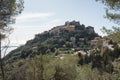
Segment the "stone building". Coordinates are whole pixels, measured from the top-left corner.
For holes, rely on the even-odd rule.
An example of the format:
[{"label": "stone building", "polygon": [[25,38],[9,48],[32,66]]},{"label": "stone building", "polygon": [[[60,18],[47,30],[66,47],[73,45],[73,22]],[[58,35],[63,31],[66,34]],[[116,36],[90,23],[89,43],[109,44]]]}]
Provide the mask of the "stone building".
[{"label": "stone building", "polygon": [[87,29],[85,30],[88,30],[88,32],[92,33],[96,32],[94,31],[94,27],[89,26],[85,28]]}]

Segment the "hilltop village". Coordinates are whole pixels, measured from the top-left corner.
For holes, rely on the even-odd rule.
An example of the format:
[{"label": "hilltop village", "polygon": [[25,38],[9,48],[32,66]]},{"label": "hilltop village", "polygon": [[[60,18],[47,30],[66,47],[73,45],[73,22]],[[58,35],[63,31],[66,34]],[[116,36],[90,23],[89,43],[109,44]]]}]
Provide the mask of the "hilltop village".
[{"label": "hilltop village", "polygon": [[[120,60],[120,45],[107,37],[102,37],[95,32],[94,27],[90,26],[86,26],[78,21],[70,21],[72,22],[67,21],[64,25],[57,26],[48,31],[44,31],[43,33],[36,34],[34,38],[26,42],[26,44],[17,48],[4,57],[5,66],[8,79],[16,80],[38,80],[33,78],[39,78],[39,76],[43,76],[41,80],[50,80],[52,76],[54,78],[57,76],[61,76],[60,79],[59,80],[61,80],[61,77],[65,80],[114,80],[118,78],[119,77],[120,65],[119,66]],[[54,79],[57,80],[58,80],[58,79]]]},{"label": "hilltop village", "polygon": [[87,53],[90,50],[102,47],[107,47],[112,50],[113,50],[112,45],[108,44],[110,40],[111,39],[106,40],[108,39],[103,38],[96,33],[94,29],[95,28],[91,26],[85,27],[85,25],[84,24],[80,24],[80,22],[78,21],[70,21],[72,22],[67,21],[64,25],[57,26],[48,31],[42,32],[44,33],[36,34],[34,39],[27,41],[27,43],[23,46],[20,47],[16,49],[11,52],[5,57],[9,57],[13,55],[17,56],[13,59],[17,58],[15,59],[19,58],[23,57],[23,58],[27,57],[31,57],[37,54],[39,53],[37,52],[44,54],[53,52],[52,53],[59,51],[58,50],[62,51],[63,54],[76,52],[77,51],[81,51],[81,50]]}]

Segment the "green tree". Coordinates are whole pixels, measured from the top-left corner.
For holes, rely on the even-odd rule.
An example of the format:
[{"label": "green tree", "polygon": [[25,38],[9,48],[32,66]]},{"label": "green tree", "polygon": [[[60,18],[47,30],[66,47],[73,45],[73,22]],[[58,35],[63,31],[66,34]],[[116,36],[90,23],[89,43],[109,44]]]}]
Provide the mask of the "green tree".
[{"label": "green tree", "polygon": [[[101,2],[105,5],[106,5],[106,18],[110,20],[111,21],[115,22],[116,24],[120,25],[120,0],[95,0]],[[112,31],[111,29],[106,29],[104,26],[102,30],[102,31],[106,33],[107,33],[107,35],[111,38],[115,40],[113,41],[120,42],[120,28],[118,27],[112,27]]]},{"label": "green tree", "polygon": [[95,1],[99,1],[102,2],[105,6],[106,4],[106,18],[110,20],[116,22],[114,23],[120,24],[120,0],[97,0]]},{"label": "green tree", "polygon": [[[119,26],[120,24],[120,0],[95,0],[101,2],[105,5],[106,5],[106,18],[118,24]],[[106,34],[116,42],[119,43],[120,41],[120,28],[118,27],[113,27],[111,31],[111,29],[106,29],[104,26],[102,29],[103,32],[108,33]]]},{"label": "green tree", "polygon": [[15,23],[15,16],[21,13],[23,9],[23,0],[7,0],[3,1],[5,0],[0,0],[0,33],[1,31],[0,36],[0,40],[4,38],[5,38],[5,34],[9,32],[11,29],[12,28],[8,25]]},{"label": "green tree", "polygon": [[[120,23],[120,0],[97,0],[95,1],[99,1],[102,2],[104,5],[108,6],[106,8],[106,18],[112,21],[113,21],[119,25]],[[108,36],[118,42],[120,41],[120,28],[118,27],[112,27],[112,31],[111,29],[107,29],[104,27],[103,26],[102,30],[105,34],[106,32]]]},{"label": "green tree", "polygon": [[102,32],[107,34],[109,38],[110,38],[115,42],[120,43],[120,27],[112,27],[112,29],[107,29],[104,27],[100,30],[102,30]]},{"label": "green tree", "polygon": [[[12,29],[9,25],[15,23],[15,16],[21,13],[23,9],[23,0],[0,0],[0,46],[1,44],[1,40],[5,38],[6,36],[7,38],[7,34],[9,34]],[[0,50],[0,66],[2,73],[3,80],[5,80],[4,72],[3,68],[3,64],[1,56],[1,48]]]}]

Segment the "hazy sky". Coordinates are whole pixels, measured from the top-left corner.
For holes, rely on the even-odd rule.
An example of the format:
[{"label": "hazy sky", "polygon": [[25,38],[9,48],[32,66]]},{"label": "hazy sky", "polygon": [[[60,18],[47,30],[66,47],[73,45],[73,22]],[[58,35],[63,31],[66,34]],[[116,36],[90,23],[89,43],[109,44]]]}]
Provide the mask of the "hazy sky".
[{"label": "hazy sky", "polygon": [[105,27],[109,28],[115,24],[106,19],[103,18],[103,17],[105,13],[105,9],[104,11],[105,6],[102,6],[104,5],[98,2],[95,2],[95,0],[23,0],[25,1],[24,6],[25,7],[23,12],[22,13],[22,14],[17,17],[16,22],[14,25],[12,25],[14,29],[13,33],[10,35],[11,45],[15,45],[24,44],[26,41],[31,39],[34,38],[34,35],[42,32],[46,30],[48,30],[55,26],[64,24],[67,21],[71,21],[73,20],[80,21],[81,24],[85,24],[86,26],[90,26],[89,25],[94,27],[96,32],[102,35],[100,28],[102,28],[102,26],[107,26]]}]

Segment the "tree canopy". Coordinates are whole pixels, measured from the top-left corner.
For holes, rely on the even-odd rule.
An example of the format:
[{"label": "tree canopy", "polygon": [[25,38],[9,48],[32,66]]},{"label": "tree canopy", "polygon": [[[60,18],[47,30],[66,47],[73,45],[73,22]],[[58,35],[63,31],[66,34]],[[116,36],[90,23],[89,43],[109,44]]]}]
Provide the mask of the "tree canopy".
[{"label": "tree canopy", "polygon": [[95,1],[100,1],[101,2],[107,6],[106,9],[106,18],[118,24],[120,24],[120,0],[97,0]]},{"label": "tree canopy", "polygon": [[6,33],[10,32],[12,28],[10,27],[10,23],[11,24],[15,23],[15,16],[21,13],[24,7],[23,6],[23,2],[24,4],[23,0],[0,0],[0,40],[5,38],[6,37]]},{"label": "tree canopy", "polygon": [[[23,0],[0,0],[0,46],[1,44],[1,40],[5,38],[6,36],[7,38],[7,34],[9,34],[12,29],[12,27],[10,27],[10,23],[11,24],[15,23],[15,16],[21,13],[24,7],[23,6]],[[0,67],[2,75],[2,77],[3,79],[1,80],[5,80],[5,76],[4,71],[3,62],[1,56],[1,47],[0,50]]]},{"label": "tree canopy", "polygon": [[[105,17],[111,21],[115,22],[116,24],[120,25],[120,0],[95,0],[101,2],[105,5],[106,5],[106,16]],[[120,27],[112,27],[112,29],[107,29],[104,27],[103,26],[102,31],[107,34],[109,38],[110,38],[115,42],[120,43]]]},{"label": "tree canopy", "polygon": [[120,43],[120,27],[112,27],[112,29],[106,29],[104,26],[102,29],[102,32],[107,34],[109,38],[110,38],[115,42]]}]

